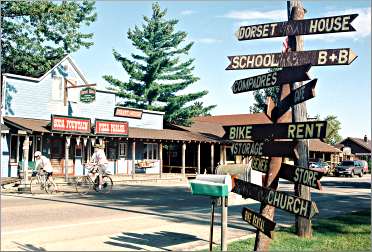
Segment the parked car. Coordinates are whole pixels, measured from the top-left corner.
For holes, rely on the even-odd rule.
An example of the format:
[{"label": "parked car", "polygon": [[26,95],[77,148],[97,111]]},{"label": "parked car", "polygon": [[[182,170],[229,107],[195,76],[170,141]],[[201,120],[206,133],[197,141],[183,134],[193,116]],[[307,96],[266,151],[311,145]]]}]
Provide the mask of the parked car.
[{"label": "parked car", "polygon": [[309,168],[311,168],[317,170],[318,170],[325,173],[326,175],[329,171],[329,169],[330,167],[328,163],[321,161],[317,161],[319,162],[309,162]]},{"label": "parked car", "polygon": [[336,166],[335,175],[338,176],[343,175],[347,176],[346,175],[353,177],[358,174],[361,178],[363,175],[363,168],[362,163],[356,160],[345,160],[340,163],[340,164]]},{"label": "parked car", "polygon": [[363,168],[363,172],[364,174],[368,173],[368,165],[367,161],[363,160],[358,160],[361,164]]}]

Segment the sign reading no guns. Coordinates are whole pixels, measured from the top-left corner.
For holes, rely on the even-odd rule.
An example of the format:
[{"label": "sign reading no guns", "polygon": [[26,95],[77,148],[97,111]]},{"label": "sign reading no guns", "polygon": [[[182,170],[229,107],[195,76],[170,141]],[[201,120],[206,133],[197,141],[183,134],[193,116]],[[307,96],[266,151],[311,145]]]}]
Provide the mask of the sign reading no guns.
[{"label": "sign reading no guns", "polygon": [[300,51],[296,51],[284,53],[270,53],[262,54],[246,55],[228,56],[230,63],[225,70],[260,69],[258,68],[286,67],[299,66],[309,64],[313,66],[343,65],[349,65],[356,59],[357,55],[349,48],[342,48],[338,49],[326,49],[322,50]]},{"label": "sign reading no guns", "polygon": [[335,16],[310,19],[298,20],[294,20],[283,22],[270,23],[245,26],[240,27],[236,34],[239,40],[249,40],[265,38],[269,38],[287,36],[300,35],[321,34],[325,33],[346,32],[356,31],[355,30],[351,23],[359,14],[348,14],[350,15]]}]

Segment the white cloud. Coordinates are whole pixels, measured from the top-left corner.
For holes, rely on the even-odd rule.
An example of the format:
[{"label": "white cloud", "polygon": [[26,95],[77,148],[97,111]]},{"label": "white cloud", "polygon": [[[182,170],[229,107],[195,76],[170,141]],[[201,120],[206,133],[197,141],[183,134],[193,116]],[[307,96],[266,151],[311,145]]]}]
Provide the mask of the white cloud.
[{"label": "white cloud", "polygon": [[198,39],[192,39],[192,41],[194,41],[196,43],[211,44],[219,43],[223,41],[218,39],[212,38],[200,38]]},{"label": "white cloud", "polygon": [[280,21],[281,20],[287,20],[287,11],[285,10],[280,10],[264,11],[244,10],[242,11],[231,11],[224,15],[222,17],[240,20],[264,19],[274,20],[278,20],[279,23]]},{"label": "white cloud", "polygon": [[197,13],[196,12],[192,10],[184,10],[183,12],[182,10],[180,14],[184,16],[189,15]]}]

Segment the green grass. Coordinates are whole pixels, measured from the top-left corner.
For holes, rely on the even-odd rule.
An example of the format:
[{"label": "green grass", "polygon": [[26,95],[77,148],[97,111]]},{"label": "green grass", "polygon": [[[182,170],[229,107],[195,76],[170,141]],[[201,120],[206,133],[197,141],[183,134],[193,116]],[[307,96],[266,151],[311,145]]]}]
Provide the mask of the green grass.
[{"label": "green grass", "polygon": [[[300,238],[294,234],[294,227],[286,228],[277,228],[275,231],[274,238],[270,244],[270,251],[353,251],[371,251],[371,213],[370,209],[327,219],[314,219],[313,224],[313,237],[310,239]],[[250,238],[250,239],[234,242],[228,245],[228,251],[253,251],[255,238]],[[221,247],[217,246],[212,249],[215,251],[219,251]]]}]

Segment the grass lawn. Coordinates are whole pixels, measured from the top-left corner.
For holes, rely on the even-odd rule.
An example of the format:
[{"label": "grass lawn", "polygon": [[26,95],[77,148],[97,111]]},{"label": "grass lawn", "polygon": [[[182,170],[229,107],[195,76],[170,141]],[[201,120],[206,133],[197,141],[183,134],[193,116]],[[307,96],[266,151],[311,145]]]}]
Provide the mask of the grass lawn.
[{"label": "grass lawn", "polygon": [[[297,237],[294,233],[294,227],[286,228],[279,228],[275,229],[274,239],[272,241],[270,245],[270,251],[353,251],[371,251],[371,212],[370,209],[327,219],[313,219],[313,239],[305,239]],[[228,251],[253,251],[255,238],[251,238],[246,240],[234,242],[228,245]],[[216,247],[212,250],[216,251],[220,250],[220,246]]]}]

